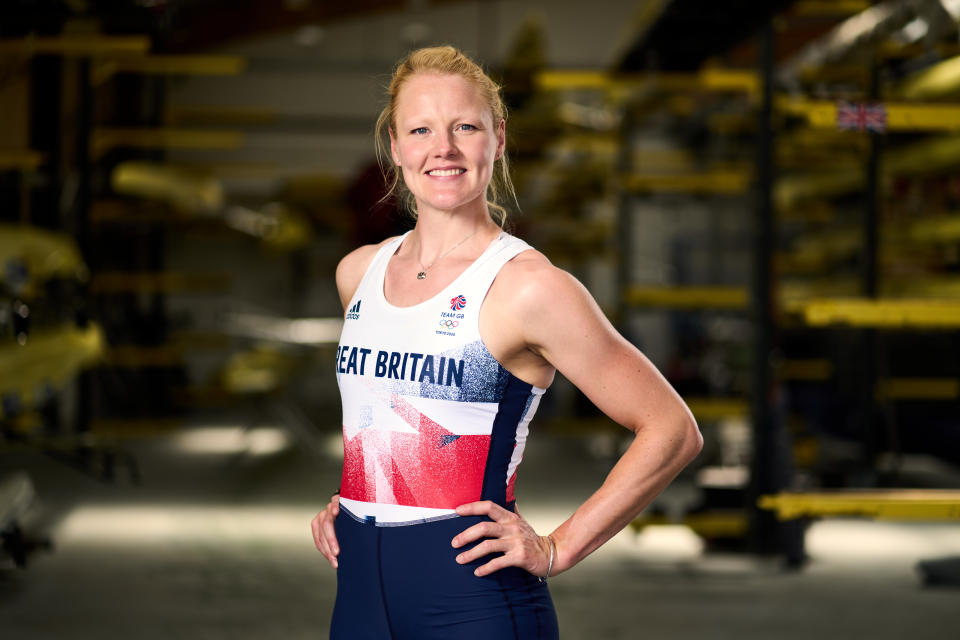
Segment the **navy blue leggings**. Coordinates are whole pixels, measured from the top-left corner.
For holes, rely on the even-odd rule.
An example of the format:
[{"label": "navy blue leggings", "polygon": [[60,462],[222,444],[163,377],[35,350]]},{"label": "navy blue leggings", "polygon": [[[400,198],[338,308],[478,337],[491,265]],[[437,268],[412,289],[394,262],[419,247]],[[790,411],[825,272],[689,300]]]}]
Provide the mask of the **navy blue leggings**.
[{"label": "navy blue leggings", "polygon": [[476,577],[472,572],[491,557],[463,565],[458,564],[454,557],[472,545],[455,549],[450,545],[453,537],[486,517],[454,517],[425,523],[400,526],[377,526],[371,521],[361,520],[342,506],[334,524],[340,549],[337,574],[338,589],[331,627],[330,640],[557,640],[559,636],[556,614],[546,585],[524,569],[508,567],[485,577]]}]

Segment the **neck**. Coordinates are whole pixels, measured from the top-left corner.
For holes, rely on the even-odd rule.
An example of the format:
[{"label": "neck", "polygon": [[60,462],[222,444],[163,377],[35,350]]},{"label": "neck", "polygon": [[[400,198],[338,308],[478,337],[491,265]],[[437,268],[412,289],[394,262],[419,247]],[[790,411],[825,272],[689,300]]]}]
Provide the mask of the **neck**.
[{"label": "neck", "polygon": [[411,250],[414,258],[426,265],[432,262],[456,245],[469,237],[464,246],[482,240],[484,245],[488,244],[494,231],[500,230],[485,211],[482,216],[450,215],[437,215],[424,212],[418,216],[416,225],[411,236]]}]

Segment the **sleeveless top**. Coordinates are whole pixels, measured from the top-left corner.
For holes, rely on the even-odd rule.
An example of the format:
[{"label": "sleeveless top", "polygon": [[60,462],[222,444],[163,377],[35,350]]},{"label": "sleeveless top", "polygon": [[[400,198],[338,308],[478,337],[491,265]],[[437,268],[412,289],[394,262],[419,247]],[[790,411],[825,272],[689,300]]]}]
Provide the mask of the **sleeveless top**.
[{"label": "sleeveless top", "polygon": [[339,503],[354,515],[384,525],[415,524],[456,515],[453,509],[464,503],[488,499],[512,511],[516,471],[522,457],[530,423],[544,390],[517,379],[495,359],[481,340],[478,325],[479,309],[502,265],[531,246],[517,238],[502,232],[473,264],[437,295],[411,307],[396,307],[383,296],[386,266],[407,234],[395,238],[379,249],[348,306],[337,354],[337,377],[342,399],[344,459]]}]

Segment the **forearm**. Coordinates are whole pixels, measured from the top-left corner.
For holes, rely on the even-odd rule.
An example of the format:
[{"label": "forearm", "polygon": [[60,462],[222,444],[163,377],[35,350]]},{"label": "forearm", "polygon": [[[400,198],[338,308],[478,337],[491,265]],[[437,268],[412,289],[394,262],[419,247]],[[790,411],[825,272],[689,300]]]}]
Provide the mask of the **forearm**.
[{"label": "forearm", "polygon": [[699,452],[702,442],[695,424],[686,412],[674,422],[671,428],[639,428],[632,443],[610,472],[600,488],[551,534],[557,546],[557,558],[554,565],[554,575],[575,565],[620,531],[648,505]]}]

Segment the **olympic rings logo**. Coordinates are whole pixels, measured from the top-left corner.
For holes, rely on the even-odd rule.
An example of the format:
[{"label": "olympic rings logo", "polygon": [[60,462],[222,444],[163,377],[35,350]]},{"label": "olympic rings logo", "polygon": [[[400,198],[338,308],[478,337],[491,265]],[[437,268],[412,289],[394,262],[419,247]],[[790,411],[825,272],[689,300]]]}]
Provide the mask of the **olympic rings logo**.
[{"label": "olympic rings logo", "polygon": [[458,327],[459,322],[455,320],[445,319],[439,321],[439,326],[448,329],[452,329]]}]

